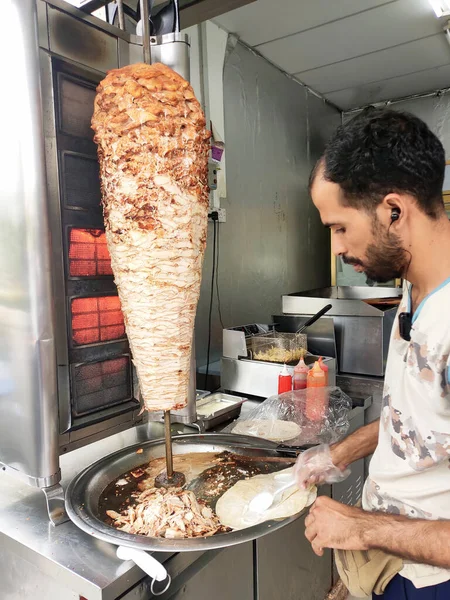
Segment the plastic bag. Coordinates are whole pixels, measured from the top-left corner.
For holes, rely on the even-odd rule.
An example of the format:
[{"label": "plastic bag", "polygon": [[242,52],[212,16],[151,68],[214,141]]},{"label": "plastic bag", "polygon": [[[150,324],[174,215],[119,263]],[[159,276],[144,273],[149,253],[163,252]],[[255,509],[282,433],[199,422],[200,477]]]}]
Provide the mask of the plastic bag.
[{"label": "plastic bag", "polygon": [[341,470],[333,464],[330,448],[329,444],[323,444],[307,450],[301,453],[298,458],[294,467],[294,475],[298,485],[302,490],[314,485],[337,483],[344,480],[350,475],[350,469]]},{"label": "plastic bag", "polygon": [[335,443],[345,435],[349,427],[348,414],[352,407],[352,400],[338,387],[323,387],[292,391],[279,395],[273,396],[264,401],[248,415],[239,419],[224,429],[225,432],[247,435],[251,435],[276,442],[296,446]]}]

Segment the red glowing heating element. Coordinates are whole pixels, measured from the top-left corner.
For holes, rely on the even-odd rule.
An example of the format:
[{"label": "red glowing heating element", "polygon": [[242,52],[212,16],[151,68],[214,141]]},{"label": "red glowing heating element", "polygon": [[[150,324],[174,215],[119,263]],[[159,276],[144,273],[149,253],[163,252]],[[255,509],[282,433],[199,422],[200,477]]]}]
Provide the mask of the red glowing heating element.
[{"label": "red glowing heating element", "polygon": [[72,322],[72,337],[74,345],[83,345],[109,341],[119,339],[125,337],[125,329],[123,315],[120,305],[120,299],[116,296],[107,296],[105,297],[97,297],[79,298],[72,300],[71,306]]},{"label": "red glowing heating element", "polygon": [[71,277],[95,277],[108,275],[112,275],[111,261],[109,253],[107,248],[105,232],[100,229],[87,229],[71,228],[69,236],[69,273]]}]

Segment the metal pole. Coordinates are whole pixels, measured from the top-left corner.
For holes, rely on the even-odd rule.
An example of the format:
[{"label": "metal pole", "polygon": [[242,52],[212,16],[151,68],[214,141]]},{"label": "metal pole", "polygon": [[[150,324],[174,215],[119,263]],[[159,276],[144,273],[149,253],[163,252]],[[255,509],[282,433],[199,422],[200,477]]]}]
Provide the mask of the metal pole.
[{"label": "metal pole", "polygon": [[144,62],[151,65],[151,56],[150,33],[149,8],[148,4],[148,0],[140,0],[140,7],[142,26],[143,48],[143,54]]},{"label": "metal pole", "polygon": [[164,412],[165,438],[166,464],[166,472],[161,472],[155,479],[155,487],[171,488],[174,487],[182,487],[186,481],[184,474],[180,472],[174,472],[173,467],[172,441],[171,434],[171,425],[170,410]]},{"label": "metal pole", "polygon": [[179,33],[181,29],[180,26],[179,7],[179,0],[173,0],[174,10],[175,15],[174,32],[178,32]]},{"label": "metal pole", "polygon": [[125,29],[125,23],[123,5],[123,0],[117,0],[118,16],[118,20],[119,28],[124,31]]},{"label": "metal pole", "polygon": [[170,479],[173,477],[173,462],[172,447],[171,430],[171,426],[170,411],[165,411],[164,415],[165,433],[166,462],[167,478]]}]

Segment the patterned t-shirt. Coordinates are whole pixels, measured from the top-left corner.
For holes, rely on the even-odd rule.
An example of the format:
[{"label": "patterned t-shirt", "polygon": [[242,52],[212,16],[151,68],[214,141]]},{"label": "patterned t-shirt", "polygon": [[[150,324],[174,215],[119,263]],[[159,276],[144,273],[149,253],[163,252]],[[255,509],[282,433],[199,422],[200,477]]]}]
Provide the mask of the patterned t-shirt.
[{"label": "patterned t-shirt", "polygon": [[[385,378],[378,445],[370,464],[369,473],[363,492],[363,506],[365,510],[380,511],[407,516],[411,518],[450,520],[450,277],[422,301],[414,314],[410,343],[400,338],[398,316],[393,327]],[[411,580],[417,588],[434,585],[450,579],[450,570],[415,563],[405,562],[401,575]],[[405,312],[409,309],[410,299],[407,291],[403,297],[398,313]]]}]

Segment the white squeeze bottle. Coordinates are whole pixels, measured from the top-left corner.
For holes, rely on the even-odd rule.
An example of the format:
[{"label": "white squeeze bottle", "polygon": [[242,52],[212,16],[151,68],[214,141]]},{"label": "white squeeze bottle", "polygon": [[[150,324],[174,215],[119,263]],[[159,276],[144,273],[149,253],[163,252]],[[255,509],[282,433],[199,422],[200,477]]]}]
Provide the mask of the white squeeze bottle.
[{"label": "white squeeze bottle", "polygon": [[299,390],[306,389],[307,385],[307,379],[309,368],[305,363],[303,358],[301,358],[298,364],[294,367],[293,388],[295,390]]}]

